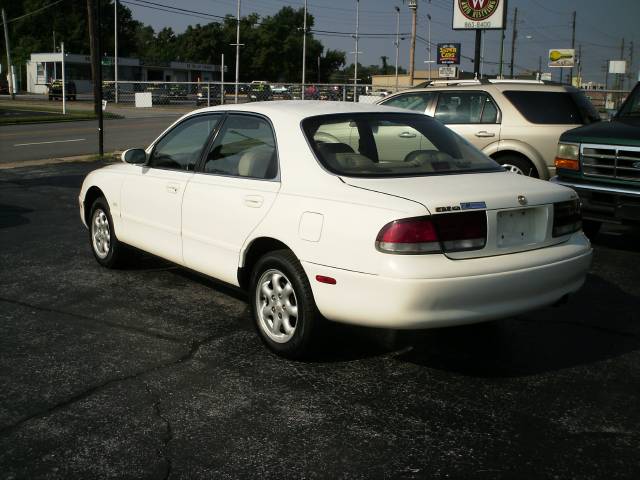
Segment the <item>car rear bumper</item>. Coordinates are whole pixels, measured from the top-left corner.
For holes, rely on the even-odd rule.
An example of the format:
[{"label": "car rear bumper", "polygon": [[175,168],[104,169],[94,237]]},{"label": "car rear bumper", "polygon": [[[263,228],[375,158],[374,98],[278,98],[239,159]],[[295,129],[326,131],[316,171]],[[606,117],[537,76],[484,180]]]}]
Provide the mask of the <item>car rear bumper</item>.
[{"label": "car rear bumper", "polygon": [[[553,304],[565,296],[578,290],[583,284],[591,262],[592,251],[587,242],[585,247],[577,250],[574,256],[550,263],[540,262],[530,267],[487,274],[444,278],[410,279],[391,278],[348,271],[302,262],[309,277],[319,311],[327,318],[339,322],[398,329],[429,328],[466,324],[502,318]],[[315,281],[316,275],[328,276],[337,279],[334,286]],[[472,263],[486,259],[452,260],[452,262]],[[524,252],[516,255],[525,255],[532,252]],[[499,257],[495,257],[495,262],[500,262]],[[535,255],[540,259],[540,251]]]},{"label": "car rear bumper", "polygon": [[619,223],[640,223],[640,185],[635,189],[604,184],[594,184],[586,182],[576,182],[554,177],[549,181],[574,189],[578,194],[582,203],[582,214],[584,219],[604,222]]}]

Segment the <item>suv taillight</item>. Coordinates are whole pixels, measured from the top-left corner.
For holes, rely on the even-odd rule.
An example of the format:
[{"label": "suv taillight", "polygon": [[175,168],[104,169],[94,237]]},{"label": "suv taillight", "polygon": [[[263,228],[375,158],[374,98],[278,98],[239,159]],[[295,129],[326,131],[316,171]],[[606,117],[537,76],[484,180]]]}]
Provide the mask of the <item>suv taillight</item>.
[{"label": "suv taillight", "polygon": [[569,234],[577,231],[582,228],[580,201],[578,199],[562,202],[554,203],[554,216],[552,233],[553,237],[557,237]]},{"label": "suv taillight", "polygon": [[376,247],[380,252],[399,254],[418,254],[452,252],[483,249],[486,243],[487,229],[486,213],[482,211],[440,214],[432,216],[416,217],[397,220],[389,223],[382,228],[376,239]]}]

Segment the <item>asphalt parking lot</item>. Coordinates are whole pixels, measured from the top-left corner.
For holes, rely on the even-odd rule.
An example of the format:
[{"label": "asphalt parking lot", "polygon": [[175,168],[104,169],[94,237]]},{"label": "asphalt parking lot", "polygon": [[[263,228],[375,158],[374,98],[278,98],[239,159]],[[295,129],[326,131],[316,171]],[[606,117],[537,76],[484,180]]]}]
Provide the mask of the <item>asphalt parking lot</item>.
[{"label": "asphalt parking lot", "polygon": [[92,257],[85,230],[77,215],[77,194],[84,175],[99,164],[62,164],[0,171],[0,459],[0,479],[35,478],[494,478],[607,479],[640,477],[640,230],[609,228],[596,238],[594,262],[585,287],[565,305],[482,325],[418,332],[394,332],[342,327],[331,329],[324,354],[308,362],[289,362],[267,352],[255,334],[241,293],[151,257],[141,256],[127,269],[112,271],[100,267]]}]

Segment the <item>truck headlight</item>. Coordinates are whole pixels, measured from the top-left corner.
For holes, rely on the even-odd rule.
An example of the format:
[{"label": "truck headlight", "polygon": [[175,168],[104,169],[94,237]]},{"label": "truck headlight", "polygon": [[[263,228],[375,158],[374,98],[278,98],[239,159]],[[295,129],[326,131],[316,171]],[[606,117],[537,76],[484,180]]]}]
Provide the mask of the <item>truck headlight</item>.
[{"label": "truck headlight", "polygon": [[558,145],[556,157],[554,162],[557,169],[565,169],[577,171],[580,169],[579,156],[579,145],[570,143],[559,143]]}]

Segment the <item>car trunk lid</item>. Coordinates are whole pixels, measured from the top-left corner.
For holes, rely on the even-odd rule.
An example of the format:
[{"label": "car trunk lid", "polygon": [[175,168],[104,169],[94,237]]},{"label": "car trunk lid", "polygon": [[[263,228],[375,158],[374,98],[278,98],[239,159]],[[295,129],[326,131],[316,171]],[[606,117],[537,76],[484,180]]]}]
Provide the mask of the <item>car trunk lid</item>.
[{"label": "car trunk lid", "polygon": [[498,255],[541,248],[564,241],[566,237],[552,237],[553,203],[565,201],[577,198],[574,191],[540,180],[505,172],[492,172],[393,178],[365,178],[343,177],[343,181],[351,186],[411,200],[422,204],[431,215],[435,215],[482,210],[487,212],[487,242],[483,249],[458,252],[444,252],[448,257],[459,259]]}]

